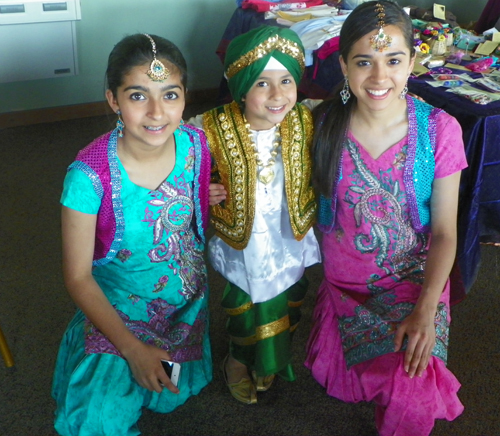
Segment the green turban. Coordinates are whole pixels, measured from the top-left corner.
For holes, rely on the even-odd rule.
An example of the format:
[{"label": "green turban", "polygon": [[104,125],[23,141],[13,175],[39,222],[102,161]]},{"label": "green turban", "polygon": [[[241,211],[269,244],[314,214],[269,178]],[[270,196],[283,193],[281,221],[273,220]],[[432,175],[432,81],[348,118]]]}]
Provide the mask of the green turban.
[{"label": "green turban", "polygon": [[290,29],[264,25],[238,36],[231,41],[226,52],[224,68],[230,91],[234,100],[240,103],[242,98],[249,90],[261,74],[271,57],[279,61],[290,73],[299,85],[305,67],[304,54],[304,49],[300,39],[296,33]]}]

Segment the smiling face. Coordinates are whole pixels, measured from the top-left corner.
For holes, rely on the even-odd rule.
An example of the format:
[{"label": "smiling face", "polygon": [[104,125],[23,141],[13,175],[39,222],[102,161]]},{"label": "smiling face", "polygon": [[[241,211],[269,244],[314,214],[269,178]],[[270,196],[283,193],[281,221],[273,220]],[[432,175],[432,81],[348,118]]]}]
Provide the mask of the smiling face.
[{"label": "smiling face", "polygon": [[123,141],[125,145],[142,149],[146,149],[163,146],[180,124],[185,104],[185,92],[178,69],[170,63],[163,61],[172,73],[164,82],[154,81],[146,74],[149,68],[149,64],[134,67],[124,76],[122,84],[118,87],[115,96],[109,89],[105,94],[112,109],[116,112],[120,109],[125,127]]},{"label": "smiling face", "polygon": [[252,130],[266,130],[270,129],[283,120],[286,115],[293,107],[297,100],[297,87],[293,77],[287,70],[265,70],[254,83],[243,99],[245,106],[244,114]]},{"label": "smiling face", "polygon": [[357,97],[357,104],[359,109],[377,110],[394,109],[401,104],[406,104],[399,97],[413,68],[415,57],[410,55],[410,50],[399,27],[393,25],[389,25],[384,28],[384,33],[392,38],[391,46],[382,51],[376,51],[371,47],[370,36],[379,30],[364,36],[354,43],[346,59],[340,58],[343,74],[348,77],[351,92]]}]

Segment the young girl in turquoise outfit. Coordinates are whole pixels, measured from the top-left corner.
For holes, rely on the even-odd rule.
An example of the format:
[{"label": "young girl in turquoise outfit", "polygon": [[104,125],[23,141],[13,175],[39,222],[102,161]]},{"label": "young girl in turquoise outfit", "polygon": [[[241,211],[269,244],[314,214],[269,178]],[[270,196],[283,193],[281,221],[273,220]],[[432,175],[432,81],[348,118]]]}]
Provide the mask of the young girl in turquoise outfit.
[{"label": "young girl in turquoise outfit", "polygon": [[[162,413],[170,412],[201,390],[213,378],[208,332],[208,291],[206,269],[202,254],[208,209],[209,157],[203,132],[180,123],[184,107],[187,76],[185,61],[177,47],[169,41],[153,35],[137,34],[125,38],[114,47],[108,60],[106,97],[111,107],[119,116],[116,129],[98,138],[80,152],[66,175],[62,197],[63,270],[66,287],[79,309],[65,332],[58,356],[53,383],[53,395],[57,403],[55,427],[60,435],[139,435],[137,424],[143,406]],[[162,367],[161,360],[180,362],[181,370],[178,386],[174,386]]]}]

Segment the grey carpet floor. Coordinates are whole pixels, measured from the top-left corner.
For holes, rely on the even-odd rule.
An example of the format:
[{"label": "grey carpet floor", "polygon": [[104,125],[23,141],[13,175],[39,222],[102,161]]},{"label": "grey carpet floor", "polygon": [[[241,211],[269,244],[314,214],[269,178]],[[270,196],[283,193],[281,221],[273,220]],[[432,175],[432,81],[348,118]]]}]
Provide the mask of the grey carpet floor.
[{"label": "grey carpet floor", "polygon": [[[61,275],[59,197],[66,168],[78,151],[95,137],[110,129],[110,121],[105,117],[91,118],[0,130],[0,324],[8,340],[16,361],[15,368],[7,370],[0,360],[0,436],[55,436],[52,424],[55,404],[50,394],[53,367],[61,336],[75,309],[64,288]],[[309,269],[310,289],[303,307],[303,317],[294,341],[294,359],[298,379],[294,382],[277,381],[270,391],[260,395],[258,405],[246,406],[232,399],[224,384],[219,366],[227,351],[227,342],[224,330],[225,316],[219,305],[224,283],[214,271],[210,270],[211,337],[214,363],[214,380],[198,395],[169,415],[161,415],[145,411],[138,425],[145,436],[174,435],[239,435],[243,436],[290,435],[326,435],[353,436],[374,435],[373,409],[370,404],[345,404],[326,395],[322,387],[317,384],[303,365],[307,336],[309,331],[316,290],[321,280],[321,265]],[[482,248],[483,258],[478,280],[466,300],[453,308],[449,355],[449,367],[463,384],[459,395],[466,408],[464,414],[453,422],[438,421],[432,436],[487,435],[500,435],[500,337],[498,333],[499,317],[499,248],[486,246]],[[205,108],[192,106],[190,116]]]}]

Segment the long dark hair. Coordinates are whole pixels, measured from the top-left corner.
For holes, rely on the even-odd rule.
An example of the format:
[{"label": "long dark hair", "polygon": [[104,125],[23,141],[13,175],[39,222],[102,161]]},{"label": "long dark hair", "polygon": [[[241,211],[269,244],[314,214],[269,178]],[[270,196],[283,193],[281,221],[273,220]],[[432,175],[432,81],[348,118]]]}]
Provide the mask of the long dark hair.
[{"label": "long dark hair", "polygon": [[[128,74],[132,68],[149,63],[153,60],[152,44],[148,37],[143,34],[133,34],[125,37],[115,45],[108,58],[108,64],[106,72],[106,81],[107,87],[113,94],[116,97],[117,88],[122,85],[124,76]],[[156,46],[156,56],[158,60],[169,63],[177,68],[181,76],[181,82],[185,90],[187,85],[187,67],[186,62],[181,52],[175,44],[164,38],[154,35],[150,35],[154,41]]]},{"label": "long dark hair", "polygon": [[[353,109],[358,101],[353,93],[345,105],[342,102],[340,94],[345,82],[340,82],[334,90],[331,98],[318,105],[313,112],[315,123],[313,146],[313,185],[317,193],[331,199],[339,168],[339,164],[343,145]],[[401,7],[390,1],[381,0],[365,2],[354,9],[343,24],[340,34],[339,52],[346,63],[353,45],[361,38],[379,27],[379,20],[375,11],[375,4],[380,3],[385,9],[384,21],[386,25],[394,25],[400,28],[412,57],[415,52],[413,44],[413,32],[411,20]]]}]

